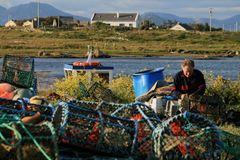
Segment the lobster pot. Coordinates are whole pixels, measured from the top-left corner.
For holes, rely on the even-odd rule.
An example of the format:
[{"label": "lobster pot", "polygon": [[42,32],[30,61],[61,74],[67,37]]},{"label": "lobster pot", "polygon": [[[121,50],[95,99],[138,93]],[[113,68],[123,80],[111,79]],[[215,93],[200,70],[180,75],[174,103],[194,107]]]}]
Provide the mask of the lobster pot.
[{"label": "lobster pot", "polygon": [[[222,146],[223,152],[221,156],[221,159],[238,159],[240,156],[240,137],[239,135],[235,135],[231,133],[225,131],[221,131],[220,134],[220,138],[222,142],[223,145]],[[231,130],[231,127],[230,128]]]},{"label": "lobster pot", "polygon": [[104,154],[108,154],[120,156],[128,156],[134,153],[134,137],[136,134],[136,127],[135,122],[130,120],[118,118],[103,114],[99,111],[90,110],[78,107],[78,112],[71,112],[72,107],[67,104],[62,102],[57,108],[54,114],[53,122],[58,131],[59,137],[59,141],[60,145],[65,144],[80,148],[81,150],[85,150],[91,152],[100,152]]},{"label": "lobster pot", "polygon": [[111,90],[106,88],[100,84],[96,82],[89,88],[89,90],[88,91],[90,96],[96,100],[99,101],[114,102],[118,102],[120,99],[113,94]]},{"label": "lobster pot", "polygon": [[[18,127],[18,129],[22,135],[23,139],[21,143],[21,147],[17,148],[18,157],[23,157],[19,159],[34,159],[37,157],[40,159],[45,159],[48,157],[52,159],[58,159],[58,154],[57,139],[55,133],[55,131],[52,125],[52,124],[48,122],[40,125],[26,125],[26,127],[32,136],[29,135],[22,127]],[[38,144],[33,143],[32,137],[36,140]],[[42,148],[43,152],[42,152],[38,149]],[[43,154],[44,151],[46,155]]]},{"label": "lobster pot", "polygon": [[[156,115],[152,110],[152,109],[141,103],[134,103],[126,105],[124,104],[118,104],[105,102],[101,102],[96,106],[96,110],[101,112],[102,113],[107,114],[111,114],[116,117],[132,120],[135,120],[138,127],[137,132],[138,132],[136,141],[134,142],[136,145],[136,152],[134,153],[138,155],[136,156],[146,156],[150,154],[152,142],[151,136],[152,132],[155,127],[160,121]],[[68,110],[73,113],[77,113],[81,114],[82,113],[81,106],[85,107],[86,105],[84,104],[90,104],[92,103],[78,101],[77,103],[68,103]],[[78,104],[78,106],[74,106],[74,104]],[[93,107],[89,108],[90,109]]]},{"label": "lobster pot", "polygon": [[188,110],[193,112],[195,111],[200,112],[205,115],[209,118],[218,121],[220,117],[224,117],[225,116],[224,113],[226,113],[226,106],[225,106],[223,101],[221,97],[217,96],[200,96],[202,97],[198,97],[190,99],[186,103],[189,105],[184,105],[188,107],[187,109],[185,106],[186,110]]},{"label": "lobster pot", "polygon": [[38,112],[42,113],[41,114],[41,117],[45,120],[46,120],[50,121],[52,118],[52,114],[53,116],[54,109],[52,106],[42,105],[33,104],[27,103],[22,100],[12,100],[0,98],[0,111],[4,113],[17,115],[20,116],[29,116],[33,115]]},{"label": "lobster pot", "polygon": [[117,108],[111,115],[118,117],[135,120],[139,120],[144,119],[147,123],[153,130],[160,122],[160,120],[156,113],[153,110],[153,109],[144,104],[139,102],[135,102],[135,103],[126,104],[122,104],[122,105],[117,107]]},{"label": "lobster pot", "polygon": [[78,113],[79,111],[79,107],[81,111],[81,109],[94,110],[99,111],[105,114],[112,115],[116,117],[118,117],[126,119],[130,119],[134,116],[138,114],[140,114],[145,118],[150,120],[152,120],[148,122],[152,122],[155,126],[159,121],[160,123],[160,120],[155,112],[149,107],[142,103],[136,102],[137,103],[126,104],[122,104],[106,102],[105,101],[99,102],[93,102],[74,100],[72,100],[67,103],[68,107],[69,105],[69,110],[72,112]]},{"label": "lobster pot", "polygon": [[200,115],[188,112],[177,115],[163,122],[162,126],[155,129],[153,135],[154,142],[153,149],[155,158],[162,159],[218,159],[221,153],[219,132],[218,128],[210,121],[204,117]]},{"label": "lobster pot", "polygon": [[19,101],[13,100],[8,99],[0,98],[0,111],[4,113],[10,114],[14,114],[23,115],[25,111],[24,104]]},{"label": "lobster pot", "polygon": [[72,107],[69,108],[74,112],[73,110],[76,110],[76,113],[79,107],[82,108],[97,110],[105,114],[109,114],[109,115],[113,113],[118,109],[124,105],[122,104],[112,103],[103,101],[101,102],[91,102],[85,101],[73,100],[69,102],[68,105]]},{"label": "lobster pot", "polygon": [[145,158],[151,156],[152,152],[152,134],[153,130],[157,127],[157,125],[161,123],[160,120],[154,111],[149,107],[142,103],[136,102],[137,103],[127,104],[123,105],[116,110],[116,111],[111,114],[114,116],[130,119],[130,120],[134,120],[138,122],[138,132],[137,136],[136,145],[137,156],[140,157]]},{"label": "lobster pot", "polygon": [[41,105],[26,103],[25,106],[25,110],[24,115],[28,116],[29,115],[33,115],[38,112],[42,113],[41,114],[41,118],[42,116],[43,120],[51,121],[52,119],[53,114],[54,110],[55,109],[51,106],[45,105]]},{"label": "lobster pot", "polygon": [[[47,122],[40,125],[24,125],[20,122],[22,121],[16,120],[19,118],[12,118],[12,119],[6,123],[1,123],[0,131],[6,141],[2,141],[0,151],[0,159],[17,159],[21,160],[36,159],[36,157],[39,159],[58,159],[58,152],[57,141],[54,129],[51,123]],[[11,118],[7,115],[6,114],[5,118]]]},{"label": "lobster pot", "polygon": [[1,81],[5,82],[24,88],[29,88],[33,87],[34,81],[34,60],[33,58],[25,57],[26,58],[20,57],[16,57],[8,55],[6,55],[3,60],[2,77]]},{"label": "lobster pot", "polygon": [[70,109],[78,111],[78,108],[86,109],[95,110],[99,104],[99,102],[84,101],[76,100],[70,100],[68,103],[68,105],[72,106],[70,108]]}]

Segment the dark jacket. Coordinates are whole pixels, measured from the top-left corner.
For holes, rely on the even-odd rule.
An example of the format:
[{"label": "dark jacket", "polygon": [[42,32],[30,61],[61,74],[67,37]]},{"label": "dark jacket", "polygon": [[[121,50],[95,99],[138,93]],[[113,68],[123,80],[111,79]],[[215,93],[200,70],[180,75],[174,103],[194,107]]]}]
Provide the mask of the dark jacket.
[{"label": "dark jacket", "polygon": [[194,69],[193,74],[189,77],[185,77],[182,70],[175,75],[174,80],[174,84],[175,88],[173,92],[173,95],[177,97],[178,97],[182,94],[195,95],[203,95],[205,91],[206,87],[206,85],[203,74],[198,70],[196,69]]}]

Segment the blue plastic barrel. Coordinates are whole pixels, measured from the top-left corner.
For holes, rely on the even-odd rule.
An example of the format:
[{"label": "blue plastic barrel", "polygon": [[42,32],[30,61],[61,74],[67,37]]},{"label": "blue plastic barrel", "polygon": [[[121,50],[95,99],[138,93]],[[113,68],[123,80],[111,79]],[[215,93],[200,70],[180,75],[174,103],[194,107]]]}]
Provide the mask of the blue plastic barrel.
[{"label": "blue plastic barrel", "polygon": [[164,68],[162,67],[160,68],[159,68],[148,70],[143,71],[139,72],[133,74],[132,79],[133,77],[133,85],[136,96],[137,97],[142,95],[149,91],[156,81],[160,80],[164,80],[164,77],[163,72]]}]

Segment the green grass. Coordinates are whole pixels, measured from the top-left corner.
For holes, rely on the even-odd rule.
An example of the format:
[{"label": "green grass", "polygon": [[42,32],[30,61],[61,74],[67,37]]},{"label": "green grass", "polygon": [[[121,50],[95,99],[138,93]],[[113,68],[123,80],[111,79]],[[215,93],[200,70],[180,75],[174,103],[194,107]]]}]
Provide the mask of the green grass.
[{"label": "green grass", "polygon": [[113,56],[141,56],[150,55],[154,56],[169,55],[177,55],[169,52],[169,50],[201,51],[201,56],[207,54],[215,55],[217,53],[222,53],[229,50],[240,51],[240,33],[232,32],[223,32],[201,33],[192,33],[178,32],[166,30],[147,30],[149,31],[133,29],[133,30],[122,32],[118,32],[111,28],[110,29],[106,28],[101,29],[87,28],[79,30],[71,30],[67,31],[59,30],[38,30],[31,32],[24,31],[20,29],[12,30],[4,28],[0,28],[0,36],[2,37],[0,40],[0,55],[10,54],[36,56],[39,51],[58,52],[65,53],[76,56],[83,56],[87,49],[87,45],[92,45],[104,51]]}]

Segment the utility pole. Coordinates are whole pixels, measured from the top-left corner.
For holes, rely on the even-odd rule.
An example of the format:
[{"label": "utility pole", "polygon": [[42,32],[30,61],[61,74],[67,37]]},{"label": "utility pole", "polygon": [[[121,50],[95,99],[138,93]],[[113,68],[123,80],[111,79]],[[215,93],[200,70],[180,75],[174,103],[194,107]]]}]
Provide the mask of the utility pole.
[{"label": "utility pole", "polygon": [[237,33],[238,31],[238,22],[236,20],[236,29],[235,27]]},{"label": "utility pole", "polygon": [[60,16],[58,16],[58,29],[60,26]]},{"label": "utility pole", "polygon": [[11,15],[8,15],[8,21],[12,20]]},{"label": "utility pole", "polygon": [[39,21],[40,17],[40,0],[38,0],[37,5],[37,28],[39,28],[40,24],[40,19]]},{"label": "utility pole", "polygon": [[211,33],[212,29],[212,18],[213,8],[210,8],[209,11],[210,15],[210,19],[209,22],[210,20],[209,25],[209,29]]},{"label": "utility pole", "polygon": [[222,30],[223,32],[225,29],[225,25],[223,23]]}]

